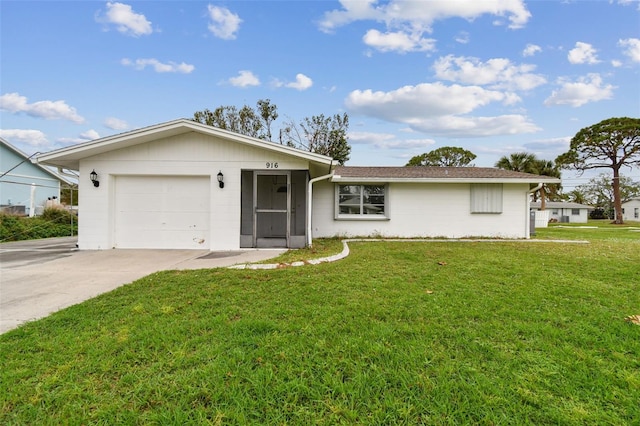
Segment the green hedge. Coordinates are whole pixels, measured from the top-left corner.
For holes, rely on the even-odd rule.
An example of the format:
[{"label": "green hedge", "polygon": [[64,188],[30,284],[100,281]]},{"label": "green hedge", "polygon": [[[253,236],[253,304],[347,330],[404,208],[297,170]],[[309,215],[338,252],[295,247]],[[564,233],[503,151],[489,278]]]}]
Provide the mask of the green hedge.
[{"label": "green hedge", "polygon": [[[77,235],[77,217],[65,210],[59,209],[45,209],[41,216],[30,218],[0,213],[0,242],[14,241]],[[73,230],[71,229],[72,223],[73,219]]]}]

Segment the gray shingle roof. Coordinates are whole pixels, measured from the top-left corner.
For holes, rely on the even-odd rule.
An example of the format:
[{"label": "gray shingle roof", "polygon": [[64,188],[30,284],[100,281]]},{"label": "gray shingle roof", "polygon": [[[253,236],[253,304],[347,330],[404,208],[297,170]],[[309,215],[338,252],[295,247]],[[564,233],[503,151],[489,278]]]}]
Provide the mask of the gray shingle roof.
[{"label": "gray shingle roof", "polygon": [[481,180],[523,180],[533,182],[548,181],[559,182],[559,179],[549,177],[494,168],[480,167],[430,167],[420,166],[398,167],[371,167],[349,166],[337,166],[334,175],[341,178],[354,179],[362,179],[367,180],[371,179],[412,180],[438,180],[442,179]]}]

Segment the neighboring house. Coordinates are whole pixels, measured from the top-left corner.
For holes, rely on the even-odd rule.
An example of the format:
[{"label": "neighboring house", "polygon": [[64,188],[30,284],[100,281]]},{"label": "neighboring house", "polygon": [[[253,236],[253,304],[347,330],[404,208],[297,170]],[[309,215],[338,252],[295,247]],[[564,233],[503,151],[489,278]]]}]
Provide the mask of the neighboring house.
[{"label": "neighboring house", "polygon": [[622,203],[623,217],[623,221],[640,221],[640,197],[636,197]]},{"label": "neighboring house", "polygon": [[80,171],[79,205],[82,210],[78,242],[80,249],[137,248],[174,248],[226,250],[255,247],[303,247],[317,237],[346,236],[415,237],[482,237],[529,238],[529,189],[540,182],[557,183],[559,179],[490,168],[362,167],[338,167],[331,158],[208,126],[186,119],[172,121],[38,155],[39,163]]},{"label": "neighboring house", "polygon": [[[577,203],[567,202],[552,202],[546,201],[546,208],[549,212],[549,221],[568,223],[587,223],[589,216],[589,212],[595,208],[593,207]],[[540,210],[541,206],[541,202],[531,202],[531,210]]]},{"label": "neighboring house", "polygon": [[32,163],[31,158],[5,140],[0,137],[0,210],[17,214],[33,215],[41,213],[47,201],[60,199],[61,183],[70,184],[66,179],[48,168],[41,165]]}]

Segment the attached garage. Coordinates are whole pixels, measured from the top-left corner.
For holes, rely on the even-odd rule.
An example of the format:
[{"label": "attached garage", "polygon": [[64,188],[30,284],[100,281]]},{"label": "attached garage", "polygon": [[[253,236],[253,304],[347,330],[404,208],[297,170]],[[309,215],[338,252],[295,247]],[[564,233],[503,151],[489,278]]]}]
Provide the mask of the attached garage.
[{"label": "attached garage", "polygon": [[209,236],[210,210],[210,176],[115,176],[114,194],[115,224],[114,228],[115,248],[194,249],[208,249],[210,245]]},{"label": "attached garage", "polygon": [[38,157],[43,164],[79,171],[79,215],[78,247],[82,250],[125,249],[190,249],[215,251],[270,247],[305,247],[309,217],[307,186],[311,180],[320,176],[328,178],[333,166],[333,160],[326,156],[298,150],[281,144],[245,136],[184,119],[172,121],[64,148]]}]

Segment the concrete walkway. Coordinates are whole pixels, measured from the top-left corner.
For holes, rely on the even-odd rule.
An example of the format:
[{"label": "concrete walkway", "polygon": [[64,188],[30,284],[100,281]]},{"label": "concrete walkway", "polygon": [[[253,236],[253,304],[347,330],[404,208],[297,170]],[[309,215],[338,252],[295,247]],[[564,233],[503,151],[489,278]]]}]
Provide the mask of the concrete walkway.
[{"label": "concrete walkway", "polygon": [[205,250],[120,250],[79,251],[75,248],[76,238],[70,237],[0,244],[0,334],[12,329],[25,322],[41,318],[61,309],[81,302],[158,271],[213,268],[258,262],[275,257],[285,251],[281,249],[267,249],[224,252],[212,252]]}]

